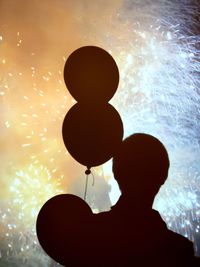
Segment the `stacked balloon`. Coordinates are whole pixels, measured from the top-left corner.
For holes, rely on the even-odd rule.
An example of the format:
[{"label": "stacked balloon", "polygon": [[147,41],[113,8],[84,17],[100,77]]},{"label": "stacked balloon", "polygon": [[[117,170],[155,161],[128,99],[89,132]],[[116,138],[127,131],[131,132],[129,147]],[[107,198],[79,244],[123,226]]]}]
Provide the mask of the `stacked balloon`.
[{"label": "stacked balloon", "polygon": [[[119,81],[119,72],[116,63],[110,54],[101,48],[93,46],[85,46],[74,51],[69,57],[66,62],[64,70],[64,77],[67,88],[77,102],[68,112],[64,120],[62,130],[64,143],[68,151],[74,159],[87,167],[86,174],[90,174],[91,167],[101,165],[113,157],[122,141],[123,135],[123,123],[118,113],[112,105],[108,103],[113,96],[117,89]],[[63,194],[54,197],[47,201],[41,209],[37,219],[37,234],[40,244],[49,256],[59,263],[66,266],[82,266],[84,261],[88,261],[88,249],[84,243],[85,238],[88,238],[92,224],[92,212],[89,206],[83,200],[76,196],[68,194]]]},{"label": "stacked balloon", "polygon": [[69,91],[78,103],[71,108],[64,119],[63,128],[63,137],[65,145],[71,155],[80,163],[88,167],[88,171],[91,167],[103,164],[111,158],[122,139],[123,135],[123,126],[119,115],[112,105],[108,104],[108,102],[113,96],[117,89],[119,80],[119,74],[117,66],[111,55],[101,48],[91,46],[86,46],[74,51],[69,57],[65,65],[64,76],[66,85]]}]

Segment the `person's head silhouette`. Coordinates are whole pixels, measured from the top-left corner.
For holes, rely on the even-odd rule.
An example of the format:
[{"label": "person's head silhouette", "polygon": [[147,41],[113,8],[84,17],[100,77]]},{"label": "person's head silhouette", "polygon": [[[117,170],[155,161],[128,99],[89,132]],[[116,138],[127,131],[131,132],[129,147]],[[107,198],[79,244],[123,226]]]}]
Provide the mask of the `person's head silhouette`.
[{"label": "person's head silhouette", "polygon": [[169,161],[168,154],[163,144],[156,138],[150,135],[146,134],[138,133],[130,136],[123,141],[120,148],[116,154],[113,159],[113,174],[119,185],[120,189],[122,193],[122,197],[129,199],[138,200],[141,207],[142,206],[152,206],[154,198],[158,191],[160,187],[165,181],[167,177],[168,173],[169,165]]}]

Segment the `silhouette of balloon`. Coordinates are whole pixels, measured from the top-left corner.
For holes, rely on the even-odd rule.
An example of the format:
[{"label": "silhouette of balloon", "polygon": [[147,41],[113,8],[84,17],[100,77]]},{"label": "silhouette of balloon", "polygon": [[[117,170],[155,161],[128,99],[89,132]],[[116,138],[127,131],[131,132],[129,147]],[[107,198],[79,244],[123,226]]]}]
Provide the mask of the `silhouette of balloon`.
[{"label": "silhouette of balloon", "polygon": [[104,163],[110,159],[118,148],[122,141],[123,135],[123,125],[120,117],[118,113],[112,105],[108,104],[97,106],[90,105],[86,106],[77,103],[69,110],[64,120],[62,130],[64,143],[68,151],[75,160],[89,168],[100,165]]},{"label": "silhouette of balloon", "polygon": [[88,255],[87,246],[85,243],[86,238],[90,231],[91,220],[92,216],[92,212],[89,206],[80,198],[76,196],[68,194],[62,194],[54,197],[49,200],[44,204],[39,213],[36,224],[37,237],[42,247],[49,256],[59,263],[65,266],[82,266],[84,259],[88,259]]},{"label": "silhouette of balloon", "polygon": [[74,51],[68,58],[65,65],[64,72],[64,79],[67,87],[72,96],[79,102],[83,102],[87,103],[91,102],[100,103],[105,103],[109,101],[113,96],[117,89],[119,81],[119,73],[118,68],[112,56],[107,52],[101,48],[93,46],[84,46]]}]

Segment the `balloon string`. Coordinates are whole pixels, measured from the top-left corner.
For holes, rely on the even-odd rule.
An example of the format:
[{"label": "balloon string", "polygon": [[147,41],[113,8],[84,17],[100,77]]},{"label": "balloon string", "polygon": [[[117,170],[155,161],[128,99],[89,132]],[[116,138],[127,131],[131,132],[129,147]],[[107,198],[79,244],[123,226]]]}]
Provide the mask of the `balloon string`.
[{"label": "balloon string", "polygon": [[92,186],[94,186],[95,180],[95,178],[92,172],[91,173],[91,174],[93,178]]},{"label": "balloon string", "polygon": [[[86,176],[85,188],[84,197],[84,201],[86,201],[87,193],[88,186],[88,182],[89,174],[87,175]],[[90,174],[91,174],[93,179],[92,184],[92,186],[94,186],[95,180],[95,178],[92,172]]]},{"label": "balloon string", "polygon": [[84,200],[86,200],[87,191],[88,185],[88,176],[90,175],[86,175],[86,180],[85,187]]}]

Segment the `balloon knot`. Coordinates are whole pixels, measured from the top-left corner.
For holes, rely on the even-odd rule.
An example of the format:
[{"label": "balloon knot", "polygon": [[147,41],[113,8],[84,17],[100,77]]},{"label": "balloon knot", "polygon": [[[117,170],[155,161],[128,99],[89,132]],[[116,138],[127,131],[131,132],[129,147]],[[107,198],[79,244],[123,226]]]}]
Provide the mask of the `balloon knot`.
[{"label": "balloon knot", "polygon": [[88,168],[85,172],[86,175],[90,175],[91,174],[91,170]]}]

